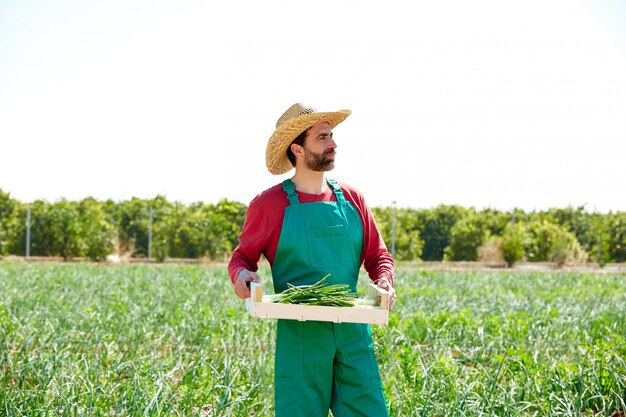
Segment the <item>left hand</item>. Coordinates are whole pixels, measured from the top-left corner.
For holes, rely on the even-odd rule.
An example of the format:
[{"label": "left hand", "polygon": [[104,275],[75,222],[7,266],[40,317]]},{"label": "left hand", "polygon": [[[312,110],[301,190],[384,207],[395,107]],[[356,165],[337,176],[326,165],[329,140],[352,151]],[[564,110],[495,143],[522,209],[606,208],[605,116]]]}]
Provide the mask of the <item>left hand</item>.
[{"label": "left hand", "polygon": [[389,292],[389,310],[391,310],[395,302],[396,296],[395,291],[393,287],[387,278],[381,278],[375,282],[377,285],[386,290]]}]

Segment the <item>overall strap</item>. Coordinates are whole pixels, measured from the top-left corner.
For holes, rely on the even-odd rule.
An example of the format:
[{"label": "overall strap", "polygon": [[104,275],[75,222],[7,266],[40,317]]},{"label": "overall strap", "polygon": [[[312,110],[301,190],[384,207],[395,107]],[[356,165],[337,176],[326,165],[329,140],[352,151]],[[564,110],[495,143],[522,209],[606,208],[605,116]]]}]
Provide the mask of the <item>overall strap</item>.
[{"label": "overall strap", "polygon": [[287,197],[291,205],[296,205],[300,204],[297,193],[296,193],[295,189],[295,185],[291,179],[287,179],[282,182],[282,186],[283,190],[287,193]]},{"label": "overall strap", "polygon": [[332,188],[333,192],[334,193],[338,203],[343,204],[347,203],[346,202],[343,192],[339,186],[337,180],[327,179],[327,181],[328,185]]}]

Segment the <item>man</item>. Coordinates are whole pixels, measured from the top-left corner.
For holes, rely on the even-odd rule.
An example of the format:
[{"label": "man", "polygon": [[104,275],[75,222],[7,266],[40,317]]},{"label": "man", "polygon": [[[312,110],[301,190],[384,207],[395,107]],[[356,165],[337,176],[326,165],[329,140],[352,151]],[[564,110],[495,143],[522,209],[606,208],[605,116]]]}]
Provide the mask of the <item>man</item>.
[{"label": "man", "polygon": [[[334,169],[336,146],[332,130],[350,115],[351,111],[320,112],[296,103],[280,117],[267,145],[266,162],[269,172],[280,175],[296,167],[294,176],[260,194],[250,203],[238,245],[229,264],[229,274],[239,298],[250,297],[249,281],[261,282],[260,277],[256,274],[258,262],[262,253],[271,265],[275,293],[285,291],[288,282],[294,285],[312,284],[329,274],[328,284],[348,284],[355,293],[359,270],[362,263],[373,281],[390,292],[390,307],[395,299],[393,284],[393,261],[381,237],[371,212],[360,193],[351,186],[326,179],[325,172]],[[327,417],[329,408],[335,417],[369,416],[379,417],[388,415],[369,328],[366,324],[284,320],[278,320],[275,363],[275,409],[277,417]]]}]

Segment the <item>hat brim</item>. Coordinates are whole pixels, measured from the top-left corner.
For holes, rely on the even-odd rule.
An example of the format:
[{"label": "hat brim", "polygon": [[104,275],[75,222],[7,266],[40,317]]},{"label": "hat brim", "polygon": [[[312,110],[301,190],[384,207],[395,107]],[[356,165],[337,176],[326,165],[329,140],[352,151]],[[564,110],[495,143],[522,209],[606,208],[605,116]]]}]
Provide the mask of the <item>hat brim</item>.
[{"label": "hat brim", "polygon": [[292,169],[293,167],[287,156],[287,150],[291,143],[303,132],[310,127],[322,122],[328,122],[331,128],[334,128],[351,114],[351,110],[341,110],[334,112],[318,112],[302,115],[289,120],[276,129],[268,141],[266,151],[266,166],[270,173],[277,175],[285,173]]}]

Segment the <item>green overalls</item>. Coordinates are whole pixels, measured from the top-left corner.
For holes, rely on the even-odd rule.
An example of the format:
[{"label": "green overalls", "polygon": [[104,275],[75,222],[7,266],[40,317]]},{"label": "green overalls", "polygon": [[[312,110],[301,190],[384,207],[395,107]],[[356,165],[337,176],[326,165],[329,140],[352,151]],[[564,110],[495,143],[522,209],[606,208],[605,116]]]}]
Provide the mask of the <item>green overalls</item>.
[{"label": "green overalls", "polygon": [[[381,382],[375,356],[369,326],[365,324],[285,320],[278,320],[275,361],[275,416],[280,417],[327,417],[329,408],[335,417],[379,417],[388,416]],[[362,224],[359,214],[353,205],[345,200],[343,193],[335,181],[327,181],[336,196],[336,202],[319,202],[300,204],[293,182],[288,179],[282,183],[290,204],[285,210],[280,238],[272,268],[275,293],[281,292],[287,288],[287,282],[296,285],[312,284],[330,273],[329,283],[349,284],[355,293],[361,259],[363,239]]]}]

